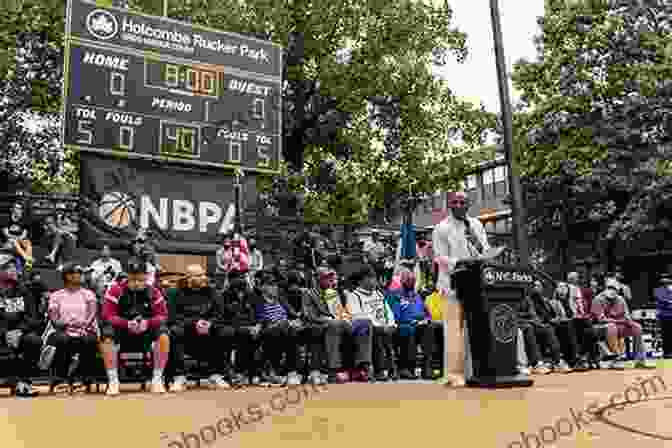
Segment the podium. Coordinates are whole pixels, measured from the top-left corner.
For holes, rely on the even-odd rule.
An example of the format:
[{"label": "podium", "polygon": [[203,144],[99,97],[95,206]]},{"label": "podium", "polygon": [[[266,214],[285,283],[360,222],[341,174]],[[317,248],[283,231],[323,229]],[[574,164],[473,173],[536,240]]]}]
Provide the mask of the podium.
[{"label": "podium", "polygon": [[479,260],[458,264],[452,276],[452,283],[458,298],[463,305],[467,324],[473,371],[472,377],[466,380],[467,387],[495,388],[514,387],[528,387],[533,385],[533,381],[527,376],[518,373],[517,351],[518,343],[518,329],[517,318],[520,305],[528,287],[535,279],[529,271],[513,266],[505,266]]}]

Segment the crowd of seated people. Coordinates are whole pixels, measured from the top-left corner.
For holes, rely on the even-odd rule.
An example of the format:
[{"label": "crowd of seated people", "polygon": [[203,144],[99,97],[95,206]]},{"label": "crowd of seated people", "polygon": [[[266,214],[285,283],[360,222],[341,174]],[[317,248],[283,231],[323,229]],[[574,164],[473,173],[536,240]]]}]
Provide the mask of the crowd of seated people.
[{"label": "crowd of seated people", "polygon": [[[191,265],[177,287],[166,289],[151,281],[145,259],[132,257],[115,280],[97,293],[83,285],[84,268],[70,261],[60,268],[64,287],[49,294],[46,306],[40,302],[43,291],[19,279],[2,290],[0,306],[0,342],[20,356],[16,358],[15,395],[26,397],[37,395],[30,381],[37,368],[51,371],[52,387],[58,383],[80,381],[86,385],[99,381],[102,371],[107,381],[106,395],[120,394],[119,354],[128,352],[151,353],[151,376],[136,380],[149,382],[152,393],[183,392],[189,383],[188,359],[198,359],[197,367],[212,387],[220,389],[260,385],[277,386],[289,385],[424,379],[429,380],[440,378],[443,340],[441,296],[430,287],[418,292],[415,272],[409,267],[400,266],[393,279],[382,279],[375,263],[361,262],[345,280],[333,269],[323,264],[317,271],[315,283],[302,270],[259,265],[254,272],[229,268],[224,288],[218,287],[208,276],[203,265]],[[642,345],[642,328],[632,319],[618,282],[609,278],[602,287],[596,280],[591,289],[578,287],[571,276],[568,282],[559,284],[552,295],[545,295],[542,282],[534,283],[522,304],[518,318],[524,358],[519,361],[521,372],[541,374],[598,368],[603,355],[598,344],[607,344],[611,368],[624,369],[624,338],[632,338],[637,368],[649,368]],[[104,249],[103,259],[93,270],[98,277],[110,272],[106,264],[110,249]]]}]

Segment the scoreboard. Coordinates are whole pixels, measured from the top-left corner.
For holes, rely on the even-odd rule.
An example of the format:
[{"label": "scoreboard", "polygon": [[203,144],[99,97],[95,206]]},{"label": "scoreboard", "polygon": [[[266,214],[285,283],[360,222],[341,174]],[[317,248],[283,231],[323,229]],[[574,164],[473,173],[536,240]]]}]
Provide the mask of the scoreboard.
[{"label": "scoreboard", "polygon": [[282,142],[282,48],[271,43],[234,34],[208,30],[163,18],[141,15],[125,10],[103,7],[81,0],[69,0],[66,35],[66,64],[63,109],[64,145],[79,150],[115,155],[152,159],[171,160],[184,163],[271,173],[278,172]]}]

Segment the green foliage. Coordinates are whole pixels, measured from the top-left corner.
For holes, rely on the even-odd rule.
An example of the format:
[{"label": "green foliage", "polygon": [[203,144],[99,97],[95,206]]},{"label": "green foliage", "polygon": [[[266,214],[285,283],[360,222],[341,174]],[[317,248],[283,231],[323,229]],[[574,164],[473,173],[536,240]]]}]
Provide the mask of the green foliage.
[{"label": "green foliage", "polygon": [[[672,42],[672,6],[667,2],[598,1],[576,2],[553,1],[548,3],[544,17],[539,20],[541,33],[536,39],[538,58],[535,62],[523,61],[516,64],[513,77],[514,86],[521,91],[526,109],[515,117],[517,158],[525,175],[530,216],[534,219],[552,210],[551,203],[561,201],[585,205],[585,214],[581,218],[611,223],[605,236],[627,239],[660,226],[666,227],[672,196],[669,179],[665,174],[672,158],[672,82],[672,60],[669,49]],[[566,161],[573,161],[573,172],[561,174]]]}]

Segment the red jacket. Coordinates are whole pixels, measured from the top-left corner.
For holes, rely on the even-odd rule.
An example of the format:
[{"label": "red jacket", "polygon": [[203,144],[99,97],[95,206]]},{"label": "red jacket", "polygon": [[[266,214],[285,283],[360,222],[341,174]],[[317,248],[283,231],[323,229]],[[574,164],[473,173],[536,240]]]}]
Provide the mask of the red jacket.
[{"label": "red jacket", "polygon": [[129,321],[133,320],[138,315],[147,320],[150,329],[157,329],[168,319],[168,312],[166,300],[160,290],[154,287],[147,287],[141,291],[135,292],[128,290],[127,280],[110,287],[105,295],[102,313],[102,318],[111,324],[114,328],[123,329],[127,329]]}]

